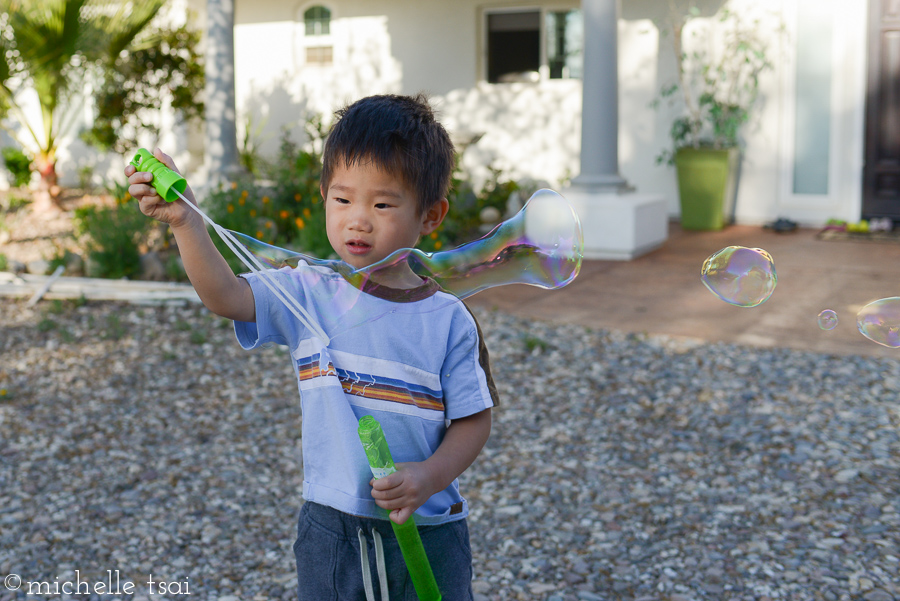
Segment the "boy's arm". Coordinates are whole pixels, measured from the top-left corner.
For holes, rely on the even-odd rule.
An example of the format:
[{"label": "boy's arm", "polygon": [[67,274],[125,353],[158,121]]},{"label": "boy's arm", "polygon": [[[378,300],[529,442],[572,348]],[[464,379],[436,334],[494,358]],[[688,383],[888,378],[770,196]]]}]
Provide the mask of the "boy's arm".
[{"label": "boy's arm", "polygon": [[396,463],[397,473],[372,481],[373,490],[372,494],[378,506],[390,510],[390,517],[395,523],[402,524],[423,504],[433,495],[447,487],[474,462],[489,437],[492,421],[491,410],[487,409],[478,413],[452,421],[435,453],[423,462]]},{"label": "boy's arm", "polygon": [[[187,275],[205,306],[218,315],[238,321],[255,322],[255,307],[253,295],[248,282],[234,274],[213,243],[201,217],[181,200],[169,203],[160,197],[150,183],[153,177],[151,173],[137,171],[131,164],[124,169],[129,182],[129,192],[140,204],[141,211],[150,217],[169,224],[174,235]],[[178,171],[171,158],[157,149],[154,155],[171,169]],[[193,194],[189,186],[184,195],[190,202],[194,202]]]}]

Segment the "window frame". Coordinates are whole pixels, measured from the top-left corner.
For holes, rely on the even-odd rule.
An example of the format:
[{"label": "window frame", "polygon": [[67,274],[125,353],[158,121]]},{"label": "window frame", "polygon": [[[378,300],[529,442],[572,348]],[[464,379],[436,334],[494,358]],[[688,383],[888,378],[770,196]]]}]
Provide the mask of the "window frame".
[{"label": "window frame", "polygon": [[481,7],[479,13],[479,34],[478,38],[481,46],[479,54],[479,61],[477,78],[479,82],[490,85],[510,85],[511,82],[492,82],[488,81],[489,49],[489,16],[494,14],[535,12],[539,12],[539,63],[537,83],[556,81],[580,80],[581,78],[568,77],[564,78],[550,78],[550,68],[548,60],[548,40],[546,27],[547,13],[577,10],[581,10],[581,5],[577,2],[554,3],[536,4],[507,5],[489,5]]},{"label": "window frame", "polygon": [[[297,61],[301,67],[331,68],[334,64],[335,48],[334,25],[336,18],[336,8],[330,3],[317,0],[301,4],[297,8],[295,14],[295,36],[298,40],[297,49]],[[305,13],[314,7],[321,7],[329,11],[329,27],[328,33],[312,34],[307,34]],[[322,50],[331,49],[331,62],[317,61],[309,62],[308,57],[310,49]]]}]

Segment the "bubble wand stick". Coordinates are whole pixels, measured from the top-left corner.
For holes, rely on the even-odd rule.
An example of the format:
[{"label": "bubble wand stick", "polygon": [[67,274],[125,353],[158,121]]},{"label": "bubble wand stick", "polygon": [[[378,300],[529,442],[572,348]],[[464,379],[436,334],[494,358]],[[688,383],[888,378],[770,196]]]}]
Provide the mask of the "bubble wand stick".
[{"label": "bubble wand stick", "polygon": [[[401,525],[391,521],[391,525],[395,534],[417,595],[420,601],[441,601],[442,597],[439,591],[418,531],[412,516]],[[377,479],[394,473],[396,469],[381,426],[374,417],[367,415],[359,419],[358,434],[368,459],[373,476]]]}]

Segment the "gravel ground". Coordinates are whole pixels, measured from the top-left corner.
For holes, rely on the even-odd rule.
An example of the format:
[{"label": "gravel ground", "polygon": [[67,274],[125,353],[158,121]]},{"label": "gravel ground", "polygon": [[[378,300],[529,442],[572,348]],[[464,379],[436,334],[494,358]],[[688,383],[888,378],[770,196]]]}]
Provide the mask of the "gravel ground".
[{"label": "gravel ground", "polygon": [[[637,600],[764,599],[886,601],[900,597],[900,403],[900,361],[754,348],[528,322],[499,313],[478,311],[502,399],[488,445],[460,483],[473,508],[470,520],[478,600]],[[34,310],[4,298],[0,329],[0,579],[0,601],[68,597],[54,595],[26,596],[27,582],[105,582],[135,583],[133,594],[94,594],[91,599],[262,601],[296,598],[292,546],[300,494],[300,410],[291,370],[284,350],[240,351],[228,323],[196,305],[157,307],[101,303],[42,302]]]}]

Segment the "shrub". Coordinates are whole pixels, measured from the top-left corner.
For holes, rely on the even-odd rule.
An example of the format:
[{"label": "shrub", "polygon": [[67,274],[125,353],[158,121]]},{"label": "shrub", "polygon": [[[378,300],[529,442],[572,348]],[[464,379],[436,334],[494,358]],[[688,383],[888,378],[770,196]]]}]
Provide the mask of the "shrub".
[{"label": "shrub", "polygon": [[13,177],[13,186],[18,187],[24,186],[29,183],[31,176],[31,167],[32,161],[22,150],[12,147],[4,147],[0,153],[1,154],[5,165]]},{"label": "shrub", "polygon": [[[299,149],[284,131],[278,156],[267,169],[267,180],[258,181],[253,178],[242,178],[212,193],[206,200],[210,217],[222,227],[246,234],[268,244],[287,247],[315,257],[326,258],[333,254],[325,232],[324,207],[319,197],[319,182],[321,170],[321,156],[314,149],[324,134],[320,122],[315,119],[306,126],[312,142],[307,149]],[[216,244],[236,273],[247,270],[218,238],[214,236]]]},{"label": "shrub", "polygon": [[96,277],[118,278],[135,276],[140,271],[140,255],[139,246],[144,240],[153,222],[141,213],[136,202],[130,202],[131,197],[119,189],[115,201],[115,205],[110,207],[96,206],[88,206],[76,208],[74,218],[76,236],[84,238],[84,247],[88,258],[95,263],[98,272],[90,274]]}]

